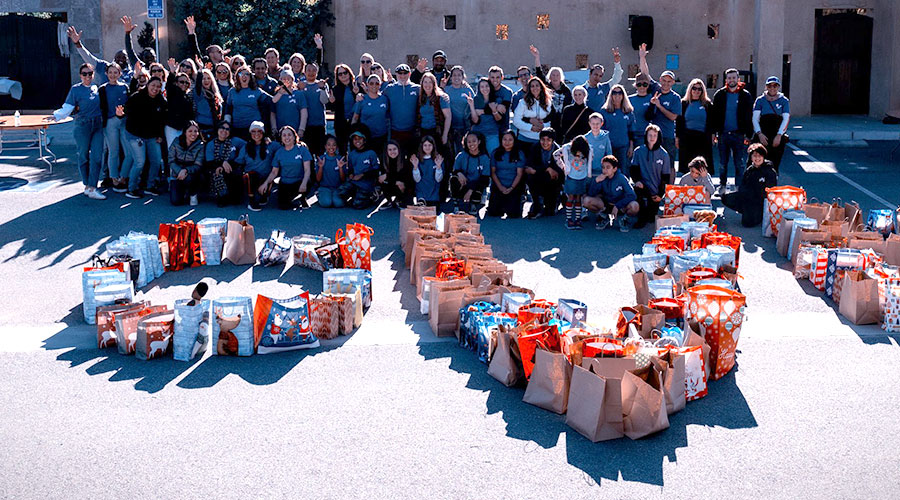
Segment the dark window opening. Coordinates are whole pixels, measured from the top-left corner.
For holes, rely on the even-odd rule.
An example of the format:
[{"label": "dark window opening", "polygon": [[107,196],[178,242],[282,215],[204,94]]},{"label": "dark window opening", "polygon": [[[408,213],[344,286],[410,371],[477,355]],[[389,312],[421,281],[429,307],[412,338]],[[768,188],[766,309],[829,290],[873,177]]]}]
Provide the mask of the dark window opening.
[{"label": "dark window opening", "polygon": [[456,15],[444,15],[444,30],[456,30]]},{"label": "dark window opening", "polygon": [[378,25],[366,25],[366,40],[378,40]]}]

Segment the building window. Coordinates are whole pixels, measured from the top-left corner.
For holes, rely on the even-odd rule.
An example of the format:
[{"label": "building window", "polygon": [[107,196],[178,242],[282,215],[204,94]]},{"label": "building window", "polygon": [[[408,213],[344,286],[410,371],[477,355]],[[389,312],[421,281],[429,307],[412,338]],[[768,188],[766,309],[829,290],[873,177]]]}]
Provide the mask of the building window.
[{"label": "building window", "polygon": [[419,59],[419,55],[417,54],[410,54],[406,55],[406,62],[410,67],[411,68],[415,68],[417,65]]},{"label": "building window", "polygon": [[709,39],[718,39],[719,35],[719,24],[708,24],[707,35]]},{"label": "building window", "polygon": [[496,24],[496,36],[497,40],[508,40],[509,33],[508,32],[508,24]]},{"label": "building window", "polygon": [[550,20],[550,14],[538,14],[536,17],[536,26],[537,30],[549,30]]},{"label": "building window", "polygon": [[577,69],[582,69],[588,67],[589,58],[589,54],[576,54],[575,60],[575,65]]},{"label": "building window", "polygon": [[456,15],[444,15],[444,30],[456,30]]},{"label": "building window", "polygon": [[366,40],[378,40],[378,25],[366,25]]}]

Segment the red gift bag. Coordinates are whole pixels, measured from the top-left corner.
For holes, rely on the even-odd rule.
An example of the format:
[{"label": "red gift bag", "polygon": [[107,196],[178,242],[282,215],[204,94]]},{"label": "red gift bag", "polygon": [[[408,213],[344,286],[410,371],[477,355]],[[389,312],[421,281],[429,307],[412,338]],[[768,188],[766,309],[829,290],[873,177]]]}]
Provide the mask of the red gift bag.
[{"label": "red gift bag", "polygon": [[704,248],[711,245],[721,245],[731,247],[735,252],[735,267],[739,266],[739,262],[741,243],[741,238],[725,232],[712,232],[701,235],[700,240],[694,240],[693,245],[693,249]]},{"label": "red gift bag", "polygon": [[536,323],[548,323],[552,317],[552,313],[555,308],[556,304],[543,299],[537,299],[526,305],[521,306],[517,312],[517,320],[519,325],[523,325],[533,321]]},{"label": "red gift bag", "polygon": [[530,379],[530,377],[534,367],[536,351],[538,347],[551,352],[561,352],[561,343],[556,326],[546,325],[538,325],[527,330],[518,337],[519,350],[522,358],[523,366],[526,379]]},{"label": "red gift bag", "polygon": [[371,270],[371,237],[374,233],[373,229],[363,224],[357,223],[346,225],[346,231],[339,229],[336,232],[335,241],[339,246],[344,264],[344,268],[355,268]]},{"label": "red gift bag", "polygon": [[696,320],[700,329],[700,334],[710,346],[711,379],[720,379],[734,367],[736,348],[744,315],[746,297],[738,292],[714,285],[698,285],[688,290],[688,302],[687,313],[690,319]]}]

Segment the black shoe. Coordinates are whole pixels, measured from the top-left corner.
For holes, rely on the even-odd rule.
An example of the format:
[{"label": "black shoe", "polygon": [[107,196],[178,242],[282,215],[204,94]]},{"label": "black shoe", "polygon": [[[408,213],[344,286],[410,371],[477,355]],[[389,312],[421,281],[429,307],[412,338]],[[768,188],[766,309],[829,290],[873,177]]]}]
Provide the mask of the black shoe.
[{"label": "black shoe", "polygon": [[299,204],[301,208],[306,209],[310,208],[310,207],[307,200],[305,195],[301,195],[299,199]]},{"label": "black shoe", "polygon": [[144,194],[139,190],[135,190],[133,191],[127,191],[125,194],[126,197],[132,199],[139,199],[143,198]]},{"label": "black shoe", "polygon": [[101,182],[100,187],[103,188],[110,188],[114,187],[114,183],[112,179],[113,178],[106,178]]},{"label": "black shoe", "polygon": [[154,186],[154,187],[147,188],[144,192],[149,195],[154,196],[158,196],[162,194],[162,192],[159,188]]},{"label": "black shoe", "polygon": [[542,216],[542,213],[539,211],[530,211],[527,215],[527,219],[533,220],[538,218]]}]

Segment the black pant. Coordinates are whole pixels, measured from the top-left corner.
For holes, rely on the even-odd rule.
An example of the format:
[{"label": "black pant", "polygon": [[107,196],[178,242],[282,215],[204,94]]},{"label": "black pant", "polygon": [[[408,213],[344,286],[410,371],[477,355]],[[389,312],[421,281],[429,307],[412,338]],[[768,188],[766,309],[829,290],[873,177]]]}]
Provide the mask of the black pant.
[{"label": "black pant", "polygon": [[391,140],[398,142],[402,153],[407,158],[416,153],[418,149],[418,139],[415,130],[403,131],[395,130],[391,130],[390,135]]},{"label": "black pant", "polygon": [[277,204],[279,209],[288,210],[296,208],[295,199],[301,194],[305,196],[306,191],[305,190],[301,193],[300,188],[302,184],[302,181],[294,183],[279,183],[277,194]]},{"label": "black pant", "polygon": [[307,126],[304,132],[303,141],[306,143],[309,150],[313,155],[318,156],[324,154],[324,146],[326,131],[326,126],[321,126],[307,125]]},{"label": "black pant", "polygon": [[640,208],[638,216],[638,223],[643,224],[654,222],[656,217],[658,214],[661,201],[654,201],[652,198],[653,194],[646,187],[634,189]]},{"label": "black pant", "polygon": [[232,165],[232,172],[228,173],[223,171],[220,178],[224,181],[224,188],[223,190],[215,172],[222,164],[222,162],[214,162],[208,166],[210,187],[210,191],[214,194],[217,204],[221,206],[241,204],[243,199],[243,173]]},{"label": "black pant", "polygon": [[688,166],[691,161],[698,156],[702,156],[707,161],[708,172],[711,176],[715,174],[712,152],[712,137],[709,133],[685,129],[679,138],[679,154],[681,159],[678,171],[681,173],[686,173],[690,170]]},{"label": "black pant", "polygon": [[248,201],[250,206],[254,208],[258,208],[268,202],[269,192],[267,191],[264,195],[260,195],[258,189],[261,184],[267,179],[256,172],[246,172],[243,177],[245,189],[248,194]]},{"label": "black pant", "polygon": [[404,189],[402,190],[396,185],[397,179],[387,179],[385,183],[381,185],[382,192],[384,196],[388,201],[392,201],[407,205],[411,204],[413,199],[412,188],[415,184],[404,183]]},{"label": "black pant", "polygon": [[170,202],[174,205],[183,205],[187,203],[190,196],[196,196],[199,192],[201,187],[202,177],[199,173],[191,174],[189,173],[185,179],[181,180],[177,179],[171,179],[169,188]]},{"label": "black pant", "polygon": [[505,213],[508,218],[522,218],[522,183],[508,194],[503,194],[496,186],[492,187],[487,213],[489,216],[501,216]]},{"label": "black pant", "polygon": [[357,209],[361,209],[369,207],[374,204],[374,191],[367,186],[353,181],[347,181],[338,188],[338,195],[344,200],[347,205]]},{"label": "black pant", "polygon": [[[778,173],[780,165],[786,145],[789,139],[787,134],[782,136],[782,139],[778,147],[773,146],[773,142],[783,119],[782,115],[769,114],[760,116],[760,123],[761,133],[765,135],[768,141],[766,146],[767,153],[766,158],[772,162],[776,173]],[[757,134],[752,142],[760,142]]]},{"label": "black pant", "polygon": [[739,191],[737,192],[729,193],[722,196],[722,204],[742,215],[742,226],[747,227],[752,227],[760,225],[762,221],[764,205],[762,198],[755,199],[744,192]]},{"label": "black pant", "polygon": [[529,212],[536,213],[543,211],[547,215],[555,215],[559,202],[559,196],[564,176],[563,174],[558,172],[557,178],[555,180],[550,177],[547,168],[539,168],[535,174],[527,174],[526,179],[527,185],[532,197],[532,206]]}]

